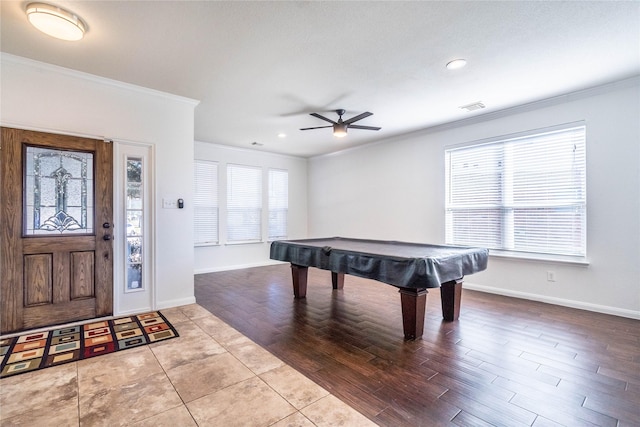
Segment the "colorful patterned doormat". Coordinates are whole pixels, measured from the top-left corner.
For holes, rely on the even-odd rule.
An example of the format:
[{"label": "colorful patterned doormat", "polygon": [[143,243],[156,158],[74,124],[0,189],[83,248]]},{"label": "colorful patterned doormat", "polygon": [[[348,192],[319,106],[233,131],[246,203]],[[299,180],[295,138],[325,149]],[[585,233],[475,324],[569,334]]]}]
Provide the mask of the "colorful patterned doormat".
[{"label": "colorful patterned doormat", "polygon": [[34,333],[25,333],[24,335],[0,339],[0,353],[2,358],[0,378],[80,360],[172,338],[179,336],[176,330],[159,311],[143,314],[95,322]]}]

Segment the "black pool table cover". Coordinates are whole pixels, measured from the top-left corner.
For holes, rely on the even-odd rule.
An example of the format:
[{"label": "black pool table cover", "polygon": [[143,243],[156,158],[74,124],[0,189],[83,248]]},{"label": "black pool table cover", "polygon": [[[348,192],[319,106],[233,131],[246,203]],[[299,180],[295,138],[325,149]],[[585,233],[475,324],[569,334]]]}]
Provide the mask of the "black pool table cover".
[{"label": "black pool table cover", "polygon": [[399,287],[410,288],[436,288],[445,282],[460,279],[464,276],[485,270],[488,262],[488,249],[470,247],[435,245],[414,243],[334,237],[313,239],[273,241],[271,245],[270,254],[271,259],[288,262],[294,265],[324,269],[337,273],[343,273],[371,279]]}]

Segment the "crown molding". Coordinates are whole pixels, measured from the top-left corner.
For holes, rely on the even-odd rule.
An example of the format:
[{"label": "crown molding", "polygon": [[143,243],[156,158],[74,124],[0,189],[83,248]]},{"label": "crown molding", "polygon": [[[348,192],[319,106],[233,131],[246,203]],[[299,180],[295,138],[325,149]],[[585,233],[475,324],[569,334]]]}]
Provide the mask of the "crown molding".
[{"label": "crown molding", "polygon": [[299,160],[308,160],[307,157],[273,152],[241,147],[221,144],[219,143],[214,143],[202,140],[195,139],[195,144],[202,144],[208,147],[229,151],[233,151],[241,153],[245,153],[255,155],[261,155],[265,156],[276,157]]},{"label": "crown molding", "polygon": [[420,129],[398,134],[368,143],[332,152],[309,157],[310,160],[319,159],[335,156],[385,143],[415,136],[425,135],[451,129],[487,122],[501,118],[523,113],[578,100],[606,93],[613,90],[628,89],[640,86],[640,75],[635,75],[630,77],[575,91],[498,110],[479,114],[466,118],[433,125]]},{"label": "crown molding", "polygon": [[3,52],[0,52],[0,61],[3,64],[13,64],[30,67],[36,69],[91,82],[156,97],[159,97],[164,99],[188,104],[195,108],[201,101],[168,93],[99,76],[67,68]]}]

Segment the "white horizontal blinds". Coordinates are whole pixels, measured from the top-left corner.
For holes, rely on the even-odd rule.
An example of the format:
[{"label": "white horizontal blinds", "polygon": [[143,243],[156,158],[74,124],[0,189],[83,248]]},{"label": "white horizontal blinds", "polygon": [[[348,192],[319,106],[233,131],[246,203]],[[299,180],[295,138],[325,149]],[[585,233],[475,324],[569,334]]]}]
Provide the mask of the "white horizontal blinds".
[{"label": "white horizontal blinds", "polygon": [[558,254],[582,256],[586,255],[586,182],[585,127],[581,126],[575,128],[541,134],[508,144],[513,148],[513,219],[514,227],[517,231],[514,236],[514,250]]},{"label": "white horizontal blinds", "polygon": [[492,248],[500,246],[501,238],[500,223],[501,211],[500,207],[502,198],[501,191],[502,174],[500,167],[502,160],[502,151],[499,147],[486,145],[482,147],[471,147],[446,153],[448,168],[447,178],[448,184],[448,192],[446,223],[446,239],[449,244],[474,245]]},{"label": "white horizontal blinds", "polygon": [[446,237],[448,243],[485,246],[490,248],[535,253],[580,256],[586,256],[586,186],[585,127],[581,125],[560,129],[555,129],[447,151],[447,192]]},{"label": "white horizontal blinds", "polygon": [[252,241],[261,241],[262,192],[262,172],[261,168],[237,165],[227,165],[227,241],[231,242]]},{"label": "white horizontal blinds", "polygon": [[213,244],[218,243],[219,239],[218,224],[218,166],[216,162],[195,160],[194,167],[195,174],[194,181],[194,244]]},{"label": "white horizontal blinds", "polygon": [[270,169],[268,173],[269,185],[269,215],[268,238],[273,239],[283,238],[287,237],[288,211],[288,171],[282,170]]}]

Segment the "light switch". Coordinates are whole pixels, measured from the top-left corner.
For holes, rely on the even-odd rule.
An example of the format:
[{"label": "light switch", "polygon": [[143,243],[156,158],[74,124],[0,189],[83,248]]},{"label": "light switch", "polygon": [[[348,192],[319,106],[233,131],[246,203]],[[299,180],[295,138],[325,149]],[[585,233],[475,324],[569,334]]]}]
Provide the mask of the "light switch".
[{"label": "light switch", "polygon": [[173,198],[168,198],[168,197],[162,199],[162,207],[166,209],[177,209],[177,199]]}]

